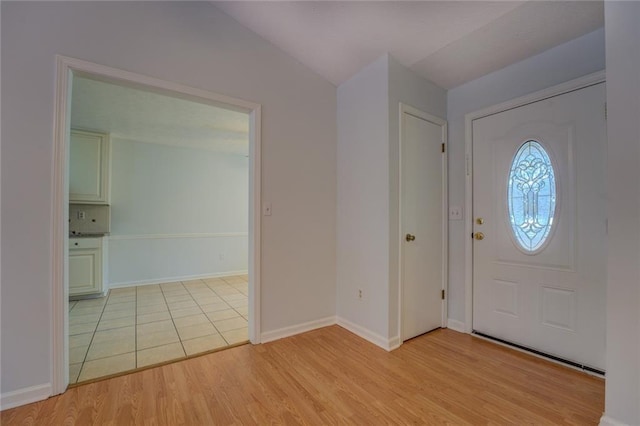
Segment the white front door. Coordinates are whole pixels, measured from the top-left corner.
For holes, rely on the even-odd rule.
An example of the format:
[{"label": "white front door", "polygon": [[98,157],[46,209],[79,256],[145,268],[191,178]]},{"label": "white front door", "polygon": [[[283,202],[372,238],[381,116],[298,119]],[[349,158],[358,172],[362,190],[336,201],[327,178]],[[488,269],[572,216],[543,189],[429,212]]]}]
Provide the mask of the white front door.
[{"label": "white front door", "polygon": [[473,327],[475,331],[589,367],[604,371],[605,361],[606,192],[605,177],[606,147],[605,84],[601,83],[479,119],[473,120],[473,219],[474,223],[473,264]]},{"label": "white front door", "polygon": [[444,176],[445,158],[442,149],[445,131],[445,122],[417,111],[404,111],[402,115],[401,162],[401,264],[402,290],[402,341],[406,340],[432,330],[441,326],[443,303],[441,295],[446,267],[446,259],[444,251],[446,237],[443,212],[445,208]]}]

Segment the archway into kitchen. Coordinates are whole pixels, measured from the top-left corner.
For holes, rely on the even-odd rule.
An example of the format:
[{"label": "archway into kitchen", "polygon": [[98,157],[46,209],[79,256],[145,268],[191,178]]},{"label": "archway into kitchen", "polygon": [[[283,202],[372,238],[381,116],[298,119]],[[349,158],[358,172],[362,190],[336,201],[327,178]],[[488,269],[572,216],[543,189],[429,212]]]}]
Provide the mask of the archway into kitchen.
[{"label": "archway into kitchen", "polygon": [[258,290],[259,206],[259,106],[211,93],[77,60],[60,57],[58,64],[58,87],[56,205],[60,221],[53,254],[60,266],[54,286],[56,305],[62,312],[54,310],[54,350],[58,394],[70,384],[90,381],[247,342],[259,342]]}]

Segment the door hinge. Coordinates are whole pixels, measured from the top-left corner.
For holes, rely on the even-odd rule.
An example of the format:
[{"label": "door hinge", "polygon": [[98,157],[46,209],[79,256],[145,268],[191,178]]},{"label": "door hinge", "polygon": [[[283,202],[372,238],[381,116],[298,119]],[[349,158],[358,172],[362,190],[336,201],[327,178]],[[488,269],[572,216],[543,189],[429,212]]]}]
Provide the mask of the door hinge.
[{"label": "door hinge", "polygon": [[445,145],[443,142],[441,145],[441,152],[444,153],[445,153]]},{"label": "door hinge", "polygon": [[443,301],[445,298],[445,291],[443,288],[441,291],[441,297]]}]

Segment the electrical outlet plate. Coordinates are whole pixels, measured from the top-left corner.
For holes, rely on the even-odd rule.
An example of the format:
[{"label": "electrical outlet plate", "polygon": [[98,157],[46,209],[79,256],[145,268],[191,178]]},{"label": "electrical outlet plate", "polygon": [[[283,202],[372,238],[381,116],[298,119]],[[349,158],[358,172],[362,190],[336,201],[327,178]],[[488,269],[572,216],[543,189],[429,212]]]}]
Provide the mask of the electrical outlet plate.
[{"label": "electrical outlet plate", "polygon": [[463,211],[462,207],[458,206],[450,206],[449,211],[449,219],[452,220],[462,220],[463,218]]}]

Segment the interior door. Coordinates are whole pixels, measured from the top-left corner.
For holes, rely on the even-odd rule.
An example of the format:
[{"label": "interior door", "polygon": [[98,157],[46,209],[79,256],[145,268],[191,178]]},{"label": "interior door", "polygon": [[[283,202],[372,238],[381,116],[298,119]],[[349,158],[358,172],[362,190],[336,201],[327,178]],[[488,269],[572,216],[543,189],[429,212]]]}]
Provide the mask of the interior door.
[{"label": "interior door", "polygon": [[605,360],[606,195],[605,170],[606,152],[605,83],[592,86],[475,120],[473,124],[473,218],[474,222],[473,269],[473,329],[478,332],[603,371]]},{"label": "interior door", "polygon": [[431,117],[402,112],[401,163],[401,238],[402,316],[402,337],[403,341],[432,330],[441,326],[443,304],[441,294],[443,288],[446,264],[443,248],[446,236],[443,211],[445,206],[444,177],[444,156],[442,148],[445,125],[443,121]]}]

